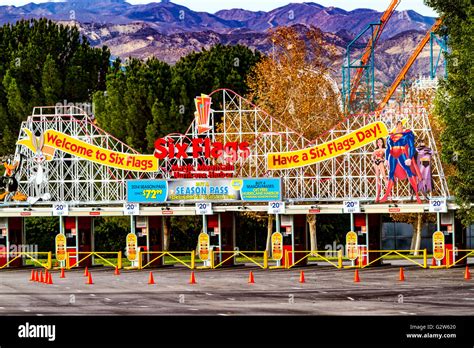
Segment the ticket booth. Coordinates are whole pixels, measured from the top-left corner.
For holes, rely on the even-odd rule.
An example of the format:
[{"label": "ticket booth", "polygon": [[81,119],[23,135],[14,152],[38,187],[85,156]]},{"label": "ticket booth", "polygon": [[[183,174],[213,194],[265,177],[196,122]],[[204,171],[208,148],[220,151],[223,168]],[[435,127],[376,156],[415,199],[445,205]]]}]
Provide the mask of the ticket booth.
[{"label": "ticket booth", "polygon": [[286,264],[286,257],[288,253],[288,265],[292,265],[295,262],[302,266],[307,265],[307,258],[301,261],[300,260],[305,257],[305,253],[293,253],[293,250],[298,251],[303,251],[308,250],[307,244],[309,239],[307,237],[309,232],[308,225],[306,221],[306,215],[302,214],[296,215],[280,215],[280,223],[281,227],[280,230],[283,236],[283,257],[281,262],[282,266]]},{"label": "ticket booth", "polygon": [[[164,218],[161,216],[134,216],[135,228],[135,232],[137,236],[137,245],[140,251],[163,251],[163,230]],[[157,255],[149,254],[143,254],[142,259],[142,264],[146,264],[158,256]],[[155,267],[163,265],[163,257],[151,262],[149,266]]]},{"label": "ticket booth", "polygon": [[[236,225],[234,212],[225,212],[211,215],[204,215],[206,232],[210,238],[210,249],[215,252],[215,257],[214,261],[216,265],[229,257],[221,266],[235,266],[234,258],[229,258],[231,254],[230,252],[234,251],[235,243],[235,239]],[[219,253],[219,251],[224,251],[223,253]]]},{"label": "ticket booth", "polygon": [[[24,242],[24,238],[23,217],[4,217],[0,219],[0,251],[3,253],[0,253],[0,266],[7,264],[10,259],[11,255],[8,254],[8,251],[20,251],[22,246]],[[24,264],[22,263],[23,258],[19,258],[10,263],[8,267],[20,267]],[[15,248],[11,247],[15,246]]]},{"label": "ticket booth", "polygon": [[74,217],[68,216],[64,218],[64,233],[66,237],[66,247],[69,257],[69,266],[86,267],[91,267],[93,259],[89,257],[82,261],[80,260],[88,255],[80,253],[92,252],[93,248],[93,217]]},{"label": "ticket booth", "polygon": [[[354,214],[354,232],[357,233],[358,239],[358,245],[361,257],[360,261],[358,257],[355,261],[355,265],[366,265],[370,262],[380,257],[380,252],[367,252],[367,250],[380,250],[380,240],[382,221],[381,223],[382,214]],[[379,260],[370,265],[379,265],[383,262]]]},{"label": "ticket booth", "polygon": [[[445,256],[440,262],[441,265],[452,265],[456,260],[460,256],[456,256],[456,251],[454,247],[457,243],[456,242],[456,234],[455,232],[456,228],[455,223],[454,212],[450,212],[446,213],[441,213],[440,218],[439,231],[443,233],[444,237]],[[436,260],[433,257],[432,262],[433,266],[437,264]],[[462,247],[459,249],[463,249]]]}]

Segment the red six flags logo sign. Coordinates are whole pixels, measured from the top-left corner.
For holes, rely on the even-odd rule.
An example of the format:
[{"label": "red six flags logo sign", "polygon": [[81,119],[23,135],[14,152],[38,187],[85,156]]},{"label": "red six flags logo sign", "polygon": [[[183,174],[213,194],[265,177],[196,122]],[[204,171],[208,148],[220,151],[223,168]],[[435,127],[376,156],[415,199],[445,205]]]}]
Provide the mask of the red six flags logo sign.
[{"label": "red six flags logo sign", "polygon": [[[217,159],[223,157],[225,163],[234,163],[240,158],[246,159],[250,153],[248,142],[229,142],[225,143],[217,142],[212,142],[209,137],[201,137],[186,141],[176,141],[169,137],[164,137],[156,140],[154,146],[155,147],[154,156],[161,160],[166,158],[171,159],[202,158],[210,158]],[[209,123],[210,119],[211,105],[211,99],[208,95],[203,94],[195,99],[196,110],[194,114],[195,118],[195,123],[198,135],[205,133],[212,129]]]}]

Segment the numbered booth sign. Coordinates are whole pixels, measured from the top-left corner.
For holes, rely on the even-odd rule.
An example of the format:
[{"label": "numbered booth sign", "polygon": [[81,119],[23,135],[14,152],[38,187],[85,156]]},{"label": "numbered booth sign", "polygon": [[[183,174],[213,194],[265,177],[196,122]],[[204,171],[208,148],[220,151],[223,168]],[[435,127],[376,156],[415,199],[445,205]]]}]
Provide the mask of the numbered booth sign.
[{"label": "numbered booth sign", "polygon": [[351,231],[346,234],[346,256],[352,261],[354,261],[358,256],[358,238],[356,233],[352,231]]},{"label": "numbered booth sign", "polygon": [[268,205],[268,214],[285,214],[285,202],[275,201],[273,202],[269,202]]},{"label": "numbered booth sign", "polygon": [[448,212],[447,211],[447,207],[446,200],[444,199],[430,199],[430,201],[429,212],[444,213]]},{"label": "numbered booth sign", "polygon": [[196,203],[195,207],[197,216],[198,215],[211,215],[213,214],[212,207],[212,203],[206,202],[198,202],[200,203]]},{"label": "numbered booth sign", "polygon": [[54,203],[53,206],[53,216],[67,216],[68,214],[68,204],[64,203]]},{"label": "numbered booth sign", "polygon": [[361,212],[360,208],[360,204],[359,201],[352,200],[354,201],[344,201],[343,204],[343,209],[344,213],[359,213]]},{"label": "numbered booth sign", "polygon": [[137,243],[137,236],[132,233],[128,233],[126,237],[126,247],[127,257],[129,261],[137,261],[138,256]]},{"label": "numbered booth sign", "polygon": [[124,215],[139,215],[139,204],[137,203],[125,203],[123,207]]},{"label": "numbered booth sign", "polygon": [[200,233],[198,239],[198,248],[199,256],[202,261],[208,261],[210,252],[209,249],[209,235],[205,233]]},{"label": "numbered booth sign", "polygon": [[62,262],[66,260],[66,236],[63,234],[57,234],[55,238],[55,242],[56,256],[57,261]]},{"label": "numbered booth sign", "polygon": [[433,258],[438,261],[441,261],[445,256],[445,237],[443,233],[439,231],[435,232],[434,232],[432,237],[433,241]]},{"label": "numbered booth sign", "polygon": [[271,235],[272,246],[272,259],[277,260],[277,261],[282,259],[283,257],[283,237],[281,233],[280,232],[276,232]]}]

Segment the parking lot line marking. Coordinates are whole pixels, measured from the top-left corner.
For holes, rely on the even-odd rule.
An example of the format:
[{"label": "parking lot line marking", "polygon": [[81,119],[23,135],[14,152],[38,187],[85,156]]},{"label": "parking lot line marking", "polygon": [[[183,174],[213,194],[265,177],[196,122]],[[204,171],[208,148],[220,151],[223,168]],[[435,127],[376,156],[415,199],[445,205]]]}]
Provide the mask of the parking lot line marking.
[{"label": "parking lot line marking", "polygon": [[90,294],[91,297],[96,297],[96,295],[94,294]]},{"label": "parking lot line marking", "polygon": [[231,301],[235,301],[235,298],[226,298]]},{"label": "parking lot line marking", "polygon": [[208,293],[206,293],[206,295],[211,296],[214,294]]},{"label": "parking lot line marking", "polygon": [[354,298],[350,297],[347,297],[349,300],[354,301]]}]

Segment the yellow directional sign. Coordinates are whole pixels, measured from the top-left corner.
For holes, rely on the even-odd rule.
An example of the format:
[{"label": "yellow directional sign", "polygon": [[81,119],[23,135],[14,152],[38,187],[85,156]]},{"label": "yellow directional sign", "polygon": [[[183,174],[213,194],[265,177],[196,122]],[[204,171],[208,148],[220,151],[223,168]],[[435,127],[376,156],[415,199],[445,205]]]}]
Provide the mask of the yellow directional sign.
[{"label": "yellow directional sign", "polygon": [[64,234],[57,234],[55,238],[56,260],[61,262],[66,260],[66,238]]},{"label": "yellow directional sign", "polygon": [[445,256],[445,237],[443,233],[439,231],[435,232],[434,232],[432,237],[433,241],[433,256],[435,260],[441,261]]},{"label": "yellow directional sign", "polygon": [[199,256],[202,261],[206,261],[209,260],[209,243],[210,245],[209,235],[205,233],[200,233],[198,239],[198,246]]},{"label": "yellow directional sign", "polygon": [[346,253],[347,257],[351,260],[355,260],[358,256],[358,243],[357,239],[358,239],[356,232],[351,231],[346,234]]},{"label": "yellow directional sign", "polygon": [[281,233],[279,232],[274,232],[271,237],[272,245],[272,258],[275,260],[281,260],[283,256],[283,237]]},{"label": "yellow directional sign", "polygon": [[129,261],[136,261],[137,259],[137,238],[136,234],[130,233],[128,233],[126,239],[126,243],[127,257]]}]

